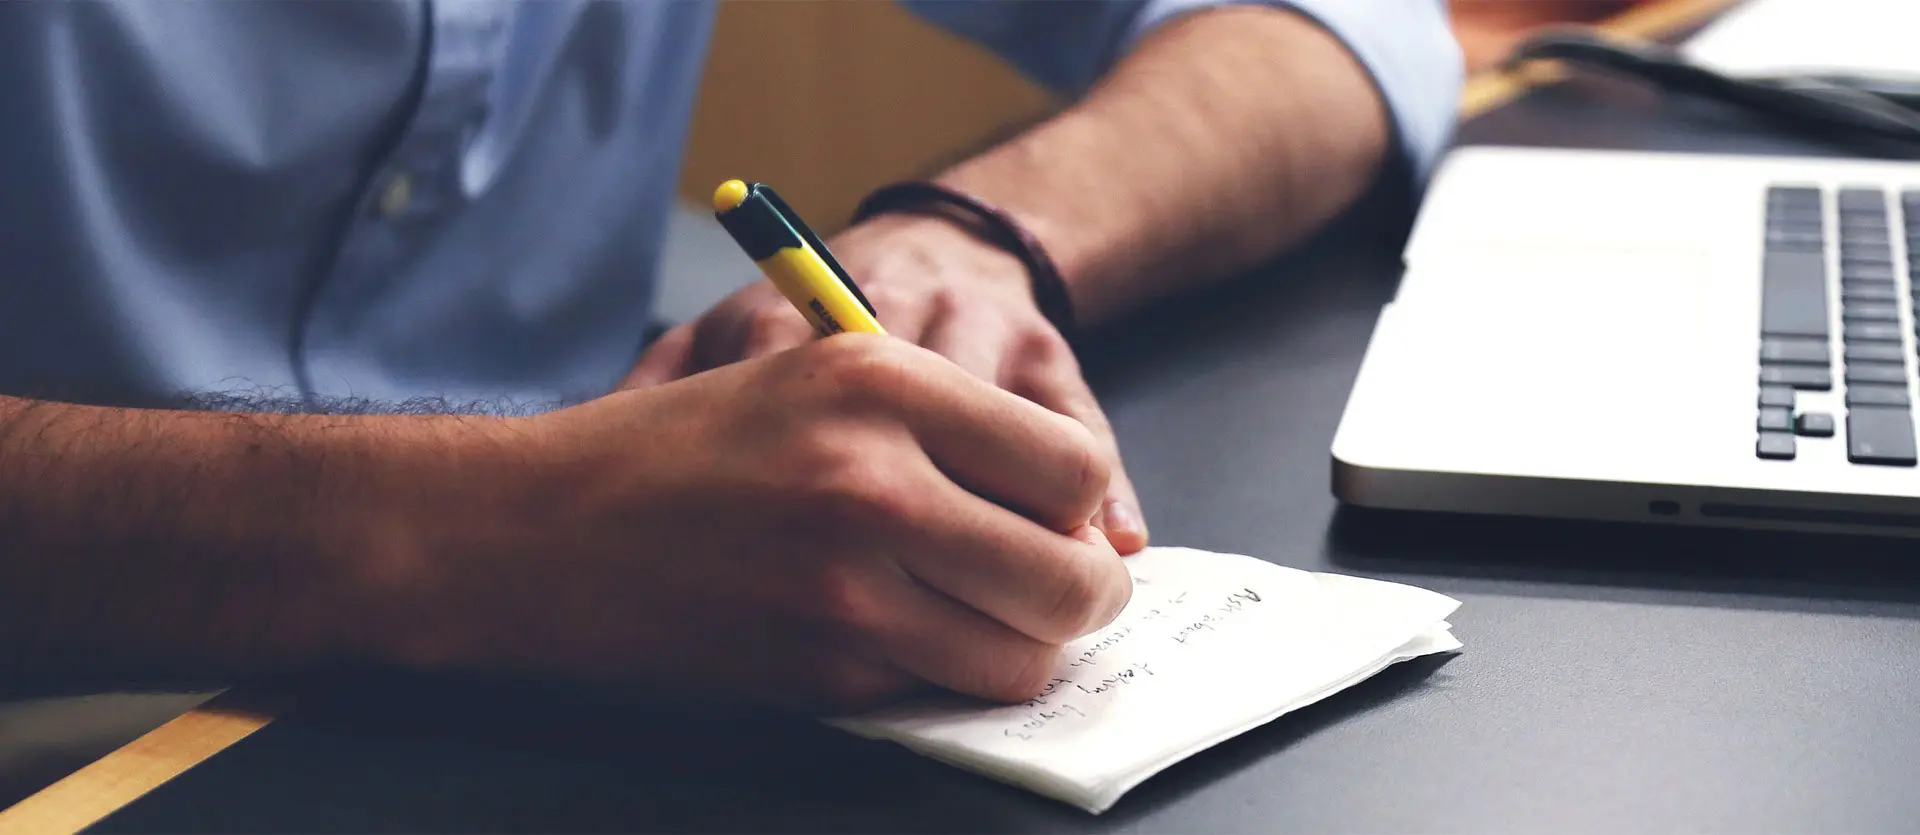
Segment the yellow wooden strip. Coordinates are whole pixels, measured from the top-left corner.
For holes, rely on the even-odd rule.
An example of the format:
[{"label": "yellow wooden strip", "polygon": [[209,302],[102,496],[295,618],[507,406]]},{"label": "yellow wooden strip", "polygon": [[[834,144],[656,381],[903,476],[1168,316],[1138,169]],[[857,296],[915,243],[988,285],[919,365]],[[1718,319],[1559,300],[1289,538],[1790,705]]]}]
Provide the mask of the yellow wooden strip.
[{"label": "yellow wooden strip", "polygon": [[272,713],[244,705],[224,695],[168,722],[0,813],[0,835],[70,835],[93,825],[143,795],[244,738],[272,721]]},{"label": "yellow wooden strip", "polygon": [[[1604,34],[1637,39],[1654,39],[1702,22],[1736,4],[1742,0],[1658,0],[1638,5],[1593,27]],[[1554,82],[1564,77],[1564,71],[1550,64],[1538,63],[1509,72],[1495,70],[1477,74],[1467,82],[1463,90],[1460,111],[1462,119],[1478,116],[1512,100],[1532,88]]]}]

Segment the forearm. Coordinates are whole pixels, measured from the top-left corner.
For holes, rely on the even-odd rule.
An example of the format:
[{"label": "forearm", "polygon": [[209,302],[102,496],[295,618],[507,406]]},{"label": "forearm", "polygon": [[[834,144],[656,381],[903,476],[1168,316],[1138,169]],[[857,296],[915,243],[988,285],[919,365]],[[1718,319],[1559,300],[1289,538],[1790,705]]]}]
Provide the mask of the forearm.
[{"label": "forearm", "polygon": [[1216,8],[1173,22],[1147,38],[1078,103],[1027,133],[944,173],[940,179],[1009,210],[1038,237],[1057,261],[1083,324],[1097,324],[1161,294],[1242,271],[1279,253],[1326,222],[1366,190],[1389,151],[1389,116],[1365,69],[1334,36],[1293,12],[1258,6]]},{"label": "forearm", "polygon": [[420,520],[448,518],[450,496],[425,474],[446,473],[474,434],[467,419],[451,417],[282,415],[114,409],[0,397],[0,662],[10,669],[57,669],[113,674],[144,671],[223,675],[321,663],[339,655],[379,654],[371,645],[390,638],[405,574],[423,551]]}]

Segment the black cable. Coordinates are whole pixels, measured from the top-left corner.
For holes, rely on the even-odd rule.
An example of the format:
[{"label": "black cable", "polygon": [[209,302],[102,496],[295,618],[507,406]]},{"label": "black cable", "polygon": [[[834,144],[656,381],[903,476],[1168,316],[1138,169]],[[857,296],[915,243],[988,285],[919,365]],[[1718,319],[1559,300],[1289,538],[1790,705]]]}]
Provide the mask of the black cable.
[{"label": "black cable", "polygon": [[1576,28],[1544,32],[1523,42],[1505,62],[1509,70],[1531,61],[1554,61],[1573,67],[1633,78],[1667,92],[1686,94],[1736,105],[1794,128],[1828,138],[1852,139],[1871,138],[1905,143],[1920,151],[1920,86],[1845,75],[1791,74],[1736,78],[1689,62],[1674,49],[1658,45],[1609,41],[1590,31]]}]

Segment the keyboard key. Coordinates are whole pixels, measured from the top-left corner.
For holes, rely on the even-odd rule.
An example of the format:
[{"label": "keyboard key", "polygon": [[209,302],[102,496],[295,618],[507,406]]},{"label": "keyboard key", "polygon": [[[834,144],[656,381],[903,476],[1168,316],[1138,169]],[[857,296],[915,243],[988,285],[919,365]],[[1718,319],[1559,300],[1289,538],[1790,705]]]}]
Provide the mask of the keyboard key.
[{"label": "keyboard key", "polygon": [[1764,408],[1769,407],[1791,409],[1795,407],[1795,392],[1792,388],[1784,386],[1761,386],[1760,391],[1758,405]]},{"label": "keyboard key", "polygon": [[1866,186],[1851,186],[1842,188],[1837,192],[1836,201],[1841,213],[1855,213],[1884,212],[1886,208],[1885,193],[1881,188]]},{"label": "keyboard key", "polygon": [[1771,252],[1800,252],[1819,253],[1824,251],[1824,238],[1818,234],[1811,236],[1783,236],[1777,240],[1770,236],[1766,243],[1766,251]]},{"label": "keyboard key", "polygon": [[1897,285],[1890,281],[1856,281],[1842,283],[1843,302],[1861,301],[1866,302],[1891,302],[1900,299]]},{"label": "keyboard key", "polygon": [[1825,338],[1829,332],[1825,264],[1822,256],[1812,253],[1782,252],[1766,256],[1762,287],[1763,323],[1762,334],[1768,336],[1804,336]]},{"label": "keyboard key", "polygon": [[1897,277],[1892,263],[1870,263],[1855,260],[1842,262],[1841,275],[1843,281],[1893,283]]},{"label": "keyboard key", "polygon": [[1909,406],[1910,402],[1907,389],[1903,386],[1869,385],[1847,386],[1846,395],[1846,404],[1849,408],[1879,406]]},{"label": "keyboard key", "polygon": [[1904,364],[1886,363],[1862,363],[1848,363],[1845,369],[1845,379],[1849,386],[1857,384],[1873,384],[1904,385],[1907,379],[1907,372]]},{"label": "keyboard key", "polygon": [[1769,251],[1789,251],[1820,252],[1824,250],[1825,236],[1817,230],[1809,233],[1772,231],[1767,234],[1766,247]]},{"label": "keyboard key", "polygon": [[1793,419],[1790,409],[1767,407],[1759,410],[1757,424],[1758,430],[1781,432],[1792,431]]},{"label": "keyboard key", "polygon": [[1888,322],[1899,322],[1898,308],[1895,304],[1887,303],[1860,302],[1845,304],[1842,309],[1843,319],[1848,320]]},{"label": "keyboard key", "polygon": [[1843,347],[1843,358],[1847,363],[1862,362],[1904,362],[1904,352],[1902,346],[1892,343],[1866,342],[1846,343]]},{"label": "keyboard key", "polygon": [[1759,458],[1770,460],[1790,460],[1794,458],[1796,449],[1795,436],[1789,433],[1779,432],[1761,432],[1758,437],[1756,451]]},{"label": "keyboard key", "polygon": [[1813,233],[1821,235],[1823,245],[1826,238],[1828,229],[1824,215],[1817,207],[1804,210],[1786,210],[1770,213],[1763,227],[1768,232],[1794,232]]},{"label": "keyboard key", "polygon": [[1849,342],[1856,341],[1881,342],[1899,342],[1901,338],[1901,330],[1897,323],[1864,321],[1847,321],[1845,324],[1844,339]]},{"label": "keyboard key", "polygon": [[1823,209],[1824,205],[1822,192],[1817,188],[1787,189],[1769,191],[1766,204],[1769,215],[1777,212],[1798,210],[1802,211]]},{"label": "keyboard key", "polygon": [[1911,412],[1907,407],[1858,407],[1850,409],[1847,415],[1847,433],[1848,457],[1851,462],[1861,464],[1904,466],[1916,466],[1916,443]]},{"label": "keyboard key", "polygon": [[[1765,224],[1766,240],[1770,242],[1792,238],[1813,238],[1824,242],[1827,230],[1823,219],[1816,213],[1808,214],[1789,214],[1770,217]],[[1874,235],[1874,231],[1868,230],[1863,235]],[[1892,236],[1889,230],[1887,237]]]},{"label": "keyboard key", "polygon": [[1795,421],[1794,430],[1797,435],[1809,437],[1832,437],[1835,433],[1835,422],[1831,414],[1821,412],[1806,412],[1798,415]]},{"label": "keyboard key", "polygon": [[[1760,358],[1763,363],[1806,364],[1826,366],[1831,363],[1830,348],[1827,340],[1784,338],[1768,338],[1762,340]],[[1882,305],[1890,309],[1892,305]]]},{"label": "keyboard key", "polygon": [[1803,390],[1827,391],[1832,389],[1832,375],[1828,368],[1820,367],[1782,365],[1778,366],[1763,366],[1760,371],[1760,383],[1764,385],[1781,385]]}]

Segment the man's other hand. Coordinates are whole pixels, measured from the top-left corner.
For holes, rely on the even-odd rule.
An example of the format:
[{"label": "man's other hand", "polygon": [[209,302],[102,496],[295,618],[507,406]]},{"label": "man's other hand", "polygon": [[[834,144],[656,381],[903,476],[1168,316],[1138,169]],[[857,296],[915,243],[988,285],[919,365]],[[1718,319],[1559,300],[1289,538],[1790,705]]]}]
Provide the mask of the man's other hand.
[{"label": "man's other hand", "polygon": [[[858,283],[890,335],[929,348],[979,378],[1082,423],[1094,433],[1112,472],[1110,492],[1093,521],[1122,555],[1144,549],[1149,539],[1137,496],[1124,469],[1112,429],[1066,341],[1038,309],[1024,267],[1010,255],[985,244],[942,220],[902,216],[879,216],[836,237],[828,246]],[[727,298],[701,317],[667,332],[643,357],[622,388],[643,388],[806,344],[816,337],[807,322],[769,282],[759,281]]]}]

